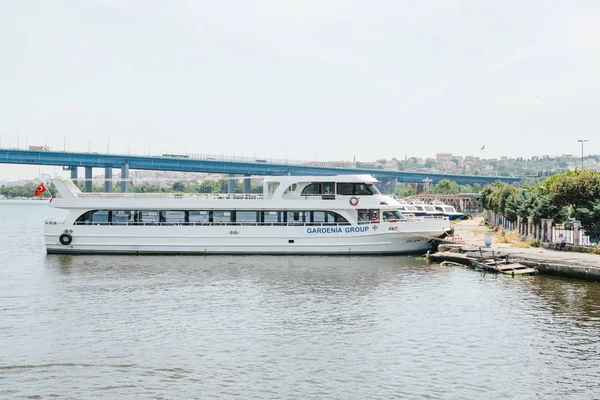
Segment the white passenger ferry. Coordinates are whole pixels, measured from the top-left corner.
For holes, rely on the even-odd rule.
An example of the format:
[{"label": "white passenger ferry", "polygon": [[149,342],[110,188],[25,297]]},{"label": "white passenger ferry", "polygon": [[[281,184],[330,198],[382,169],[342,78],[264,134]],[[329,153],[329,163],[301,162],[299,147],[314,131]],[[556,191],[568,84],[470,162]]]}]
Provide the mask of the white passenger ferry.
[{"label": "white passenger ferry", "polygon": [[46,219],[44,232],[47,253],[198,254],[376,254],[409,253],[426,251],[435,240],[445,236],[451,229],[447,218],[407,218],[398,211],[399,203],[390,197],[381,194],[375,186],[376,179],[367,175],[339,175],[335,176],[283,176],[265,178],[262,194],[82,193],[71,181],[53,180],[57,193],[50,206],[70,211],[65,219]]}]

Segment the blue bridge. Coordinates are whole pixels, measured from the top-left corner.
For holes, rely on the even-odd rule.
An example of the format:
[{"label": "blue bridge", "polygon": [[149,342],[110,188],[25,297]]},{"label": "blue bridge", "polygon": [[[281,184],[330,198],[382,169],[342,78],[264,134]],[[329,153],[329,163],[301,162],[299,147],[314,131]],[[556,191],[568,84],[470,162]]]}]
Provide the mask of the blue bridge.
[{"label": "blue bridge", "polygon": [[[79,166],[85,169],[85,190],[92,191],[92,168],[105,168],[105,191],[112,191],[112,169],[121,169],[121,191],[128,191],[129,169],[171,171],[228,174],[234,176],[301,175],[369,174],[390,185],[393,190],[398,182],[426,182],[436,183],[446,178],[459,184],[486,184],[498,181],[510,183],[518,181],[522,178],[514,177],[482,176],[416,172],[406,172],[390,170],[354,168],[350,162],[343,166],[332,163],[305,162],[295,161],[258,159],[238,157],[199,155],[173,155],[153,156],[125,155],[36,150],[8,149],[0,149],[0,163],[34,165],[61,166],[71,171],[71,179],[77,180]],[[244,187],[249,189],[249,179],[244,179]],[[233,191],[233,180],[230,180],[230,191]]]}]

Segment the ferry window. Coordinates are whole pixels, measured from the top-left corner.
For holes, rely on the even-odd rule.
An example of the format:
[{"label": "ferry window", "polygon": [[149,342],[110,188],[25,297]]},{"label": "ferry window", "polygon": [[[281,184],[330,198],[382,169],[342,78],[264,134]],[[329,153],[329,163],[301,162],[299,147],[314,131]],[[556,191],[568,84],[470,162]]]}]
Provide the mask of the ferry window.
[{"label": "ferry window", "polygon": [[335,212],[327,211],[314,211],[313,214],[312,222],[319,225],[330,225],[345,224],[349,224],[347,220],[343,217]]},{"label": "ferry window", "polygon": [[164,210],[159,213],[161,213],[160,218],[161,222],[163,222],[169,224],[180,224],[185,223],[185,211],[179,210]]},{"label": "ferry window", "polygon": [[279,211],[264,211],[263,216],[264,214],[264,220],[263,222],[267,224],[282,223],[283,221],[283,212]]},{"label": "ferry window", "polygon": [[359,195],[371,195],[372,193],[367,186],[367,184],[359,183],[360,184],[356,184],[354,194]]},{"label": "ferry window", "polygon": [[321,195],[322,193],[321,187],[321,183],[314,183],[310,184],[304,188],[301,194],[305,196],[317,195]]},{"label": "ferry window", "polygon": [[359,183],[337,183],[337,195],[366,195],[379,194],[379,192],[375,186],[371,184]]},{"label": "ferry window", "polygon": [[213,211],[213,222],[216,223],[227,223],[231,222],[231,212],[229,211]]},{"label": "ferry window", "polygon": [[93,211],[89,211],[87,212],[86,212],[79,217],[77,219],[75,222],[76,225],[87,225],[91,224]]},{"label": "ferry window", "polygon": [[335,188],[335,184],[331,182],[326,182],[328,183],[323,183],[323,194],[328,194],[333,195],[334,193]]},{"label": "ferry window", "polygon": [[274,193],[280,185],[280,182],[268,182],[266,183],[267,187],[267,197],[265,197],[269,199],[272,198]]},{"label": "ferry window", "polygon": [[92,217],[92,224],[95,225],[107,225],[109,222],[109,211],[107,210],[97,210],[93,212]]},{"label": "ferry window", "polygon": [[354,193],[354,184],[350,183],[338,183],[337,188],[337,194],[340,195],[353,195]]},{"label": "ferry window", "polygon": [[208,223],[209,221],[209,212],[207,211],[189,211],[189,222],[192,223]]},{"label": "ferry window", "polygon": [[126,225],[129,223],[133,223],[134,221],[135,211],[123,210],[113,210],[112,213],[112,224],[117,225]]},{"label": "ferry window", "polygon": [[401,213],[398,211],[384,211],[383,214],[383,220],[386,221],[392,221],[401,219],[403,217]]},{"label": "ferry window", "polygon": [[287,214],[287,223],[290,225],[300,224],[304,224],[306,221],[306,215],[307,213],[310,221],[310,216],[309,212],[299,211],[288,211]]},{"label": "ferry window", "polygon": [[139,214],[139,222],[145,224],[157,224],[159,221],[159,212],[157,211],[140,211]]},{"label": "ferry window", "polygon": [[332,223],[344,225],[348,225],[350,224],[347,220],[347,219],[340,215],[334,212],[327,212],[327,219],[328,223]]},{"label": "ferry window", "polygon": [[254,223],[254,224],[258,221],[257,216],[257,212],[255,211],[237,211],[236,214],[236,222],[241,223]]},{"label": "ferry window", "polygon": [[328,213],[324,211],[314,211],[313,213],[313,217],[312,222],[317,223],[325,223],[329,221],[327,221],[328,215]]},{"label": "ferry window", "polygon": [[370,222],[379,222],[379,210],[377,209],[372,209],[370,210],[369,211],[369,218]]},{"label": "ferry window", "polygon": [[370,192],[370,193],[374,195],[378,194],[382,194],[381,193],[374,184],[366,184],[366,186]]},{"label": "ferry window", "polygon": [[290,186],[284,191],[284,195],[294,195],[297,188],[297,184],[295,183]]},{"label": "ferry window", "polygon": [[359,209],[358,211],[357,209],[358,217],[358,223],[365,223],[369,222],[369,214],[368,210],[364,209]]}]

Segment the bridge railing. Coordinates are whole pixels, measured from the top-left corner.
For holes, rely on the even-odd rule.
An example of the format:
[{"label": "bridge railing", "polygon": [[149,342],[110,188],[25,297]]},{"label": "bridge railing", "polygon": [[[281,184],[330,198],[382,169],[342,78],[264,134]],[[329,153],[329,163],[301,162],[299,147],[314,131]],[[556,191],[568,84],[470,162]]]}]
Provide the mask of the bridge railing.
[{"label": "bridge railing", "polygon": [[[256,157],[234,156],[221,155],[197,153],[192,153],[185,155],[181,155],[181,158],[188,159],[215,161],[247,163],[268,164],[315,166],[335,168],[355,168],[356,166],[354,162],[350,161],[320,161],[292,160],[288,159],[266,158]],[[169,155],[168,158],[176,158]]]}]

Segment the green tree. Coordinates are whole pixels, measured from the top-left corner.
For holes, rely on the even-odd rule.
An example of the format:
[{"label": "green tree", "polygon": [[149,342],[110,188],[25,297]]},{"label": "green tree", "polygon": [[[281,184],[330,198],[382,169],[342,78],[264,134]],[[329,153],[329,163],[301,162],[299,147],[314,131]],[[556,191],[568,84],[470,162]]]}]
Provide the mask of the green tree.
[{"label": "green tree", "polygon": [[552,219],[554,223],[563,223],[568,217],[568,208],[556,205],[553,196],[548,194],[539,194],[536,199],[532,212],[532,219],[535,224],[539,223],[541,219]]},{"label": "green tree", "polygon": [[468,184],[464,184],[466,185],[460,185],[460,189],[459,193],[472,193],[474,192],[474,188],[470,185]]},{"label": "green tree", "polygon": [[523,198],[520,194],[514,193],[507,197],[505,204],[504,217],[510,222],[516,222],[519,215],[519,211],[523,204]]},{"label": "green tree", "polygon": [[131,192],[142,193],[156,193],[160,192],[160,188],[158,184],[145,183],[141,183],[143,184],[133,185],[129,188]]},{"label": "green tree", "polygon": [[460,191],[460,187],[456,182],[445,179],[438,182],[435,186],[435,193],[446,194],[450,194],[459,193]]},{"label": "green tree", "polygon": [[416,192],[416,190],[411,187],[406,186],[408,187],[398,187],[395,192],[394,194],[395,194],[400,198],[406,198],[414,196]]},{"label": "green tree", "polygon": [[173,190],[177,192],[185,192],[186,190],[185,184],[183,182],[177,181],[179,182],[175,182],[172,187],[173,187]]},{"label": "green tree", "polygon": [[220,193],[221,191],[221,183],[220,181],[212,180],[205,180],[200,184],[198,188],[198,192],[203,193]]},{"label": "green tree", "polygon": [[564,206],[571,206],[575,209],[587,206],[590,201],[600,198],[600,173],[593,171],[585,170],[581,171],[572,171],[565,174],[552,176],[544,181],[543,184],[554,196],[554,200],[557,205]]},{"label": "green tree", "polygon": [[591,201],[584,206],[579,207],[574,213],[574,217],[578,219],[581,223],[585,230],[590,236],[591,240],[597,242],[600,238],[600,199],[596,199],[598,200]]},{"label": "green tree", "polygon": [[516,187],[500,182],[496,182],[483,188],[481,192],[481,201],[484,208],[496,212],[504,214],[507,199],[512,195],[517,193],[519,191]]}]

